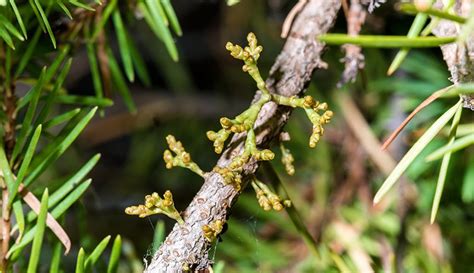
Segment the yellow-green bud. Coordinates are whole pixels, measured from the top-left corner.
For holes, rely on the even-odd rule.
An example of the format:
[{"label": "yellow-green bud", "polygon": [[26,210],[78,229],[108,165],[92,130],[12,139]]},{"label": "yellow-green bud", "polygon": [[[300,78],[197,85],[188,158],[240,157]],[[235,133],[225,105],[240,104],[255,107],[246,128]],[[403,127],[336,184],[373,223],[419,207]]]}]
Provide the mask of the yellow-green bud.
[{"label": "yellow-green bud", "polygon": [[264,161],[268,161],[273,159],[275,155],[274,154],[271,150],[265,149],[266,150],[259,151],[255,156],[258,161],[262,160]]},{"label": "yellow-green bud", "polygon": [[233,124],[232,120],[230,120],[230,119],[226,117],[222,117],[221,119],[220,117],[220,122],[222,127],[225,129],[226,129],[230,128]]},{"label": "yellow-green bud", "polygon": [[217,133],[213,131],[209,130],[211,131],[207,131],[206,136],[207,134],[208,139],[212,141],[215,141],[217,137]]},{"label": "yellow-green bud", "polygon": [[316,102],[312,96],[305,96],[304,99],[303,106],[307,108],[311,108],[314,107],[315,104],[316,106]]}]

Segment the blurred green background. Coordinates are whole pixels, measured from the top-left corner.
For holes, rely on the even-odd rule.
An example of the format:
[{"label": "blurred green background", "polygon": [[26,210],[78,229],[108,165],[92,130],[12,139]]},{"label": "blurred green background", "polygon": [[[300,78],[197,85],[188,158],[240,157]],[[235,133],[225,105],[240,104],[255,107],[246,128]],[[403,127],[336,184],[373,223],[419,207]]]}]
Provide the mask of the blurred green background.
[{"label": "blurred green background", "polygon": [[[377,138],[382,141],[403,119],[415,107],[435,90],[449,85],[449,75],[439,49],[425,50],[412,50],[399,71],[393,76],[387,77],[386,72],[396,50],[364,50],[366,65],[355,83],[340,89],[335,87],[344,66],[340,61],[344,55],[339,47],[329,47],[323,58],[329,65],[329,69],[316,71],[307,93],[322,101],[327,101],[336,114],[317,149],[310,149],[307,144],[312,127],[302,112],[296,110],[286,128],[292,140],[286,144],[295,157],[296,175],[288,176],[279,160],[279,149],[273,148],[277,155],[273,163],[308,228],[320,244],[321,256],[318,260],[311,255],[285,212],[266,212],[259,207],[253,191],[249,187],[241,196],[232,212],[227,230],[213,248],[211,256],[216,260],[215,272],[339,272],[344,265],[357,272],[358,263],[369,257],[375,272],[385,272],[396,267],[400,272],[474,272],[474,155],[472,147],[454,154],[436,223],[430,226],[429,218],[440,162],[426,163],[422,154],[410,168],[402,190],[392,190],[394,198],[384,209],[374,208],[371,199],[386,176],[373,162],[348,126],[353,120],[342,115],[340,96],[348,95],[362,113]],[[86,248],[107,235],[121,234],[127,251],[120,266],[120,272],[139,272],[143,259],[149,259],[162,237],[162,230],[170,231],[174,222],[159,215],[142,219],[125,215],[125,207],[140,203],[146,194],[171,190],[178,210],[184,210],[202,184],[201,178],[184,169],[166,170],[161,156],[166,147],[165,136],[171,134],[177,137],[204,171],[210,170],[218,158],[205,135],[207,130],[217,130],[220,116],[232,116],[247,108],[254,95],[255,84],[241,69],[240,63],[230,57],[224,47],[227,40],[243,45],[247,32],[254,32],[265,49],[258,65],[264,78],[285,41],[280,38],[281,24],[296,1],[278,0],[245,0],[229,8],[223,0],[175,0],[173,4],[183,29],[183,36],[175,39],[181,59],[175,63],[143,22],[126,25],[146,61],[152,81],[150,88],[137,81],[130,87],[139,112],[130,114],[118,96],[103,117],[96,117],[80,138],[79,143],[46,177],[65,177],[98,152],[102,154],[101,160],[92,173],[92,188],[67,216],[65,228],[73,237],[73,244],[79,241]],[[453,104],[455,100],[440,100],[432,104],[416,116],[392,146],[390,153],[397,162],[428,124]],[[398,14],[389,2],[369,16],[362,33],[405,35],[414,17]],[[85,50],[77,52],[66,87],[75,94],[92,94],[93,87]],[[424,155],[443,145],[446,140],[446,134],[430,144]],[[332,32],[346,32],[346,24],[342,12]],[[473,122],[473,113],[466,111],[462,123]],[[413,203],[407,202],[406,195],[412,196]]]}]

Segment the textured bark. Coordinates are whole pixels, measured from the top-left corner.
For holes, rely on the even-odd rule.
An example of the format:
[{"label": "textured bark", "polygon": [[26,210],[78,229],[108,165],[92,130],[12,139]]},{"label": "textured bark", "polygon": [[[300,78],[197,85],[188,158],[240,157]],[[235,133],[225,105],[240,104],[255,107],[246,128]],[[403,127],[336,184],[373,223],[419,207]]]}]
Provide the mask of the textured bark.
[{"label": "textured bark", "polygon": [[[226,185],[219,174],[212,172],[205,174],[205,181],[202,187],[183,214],[185,223],[181,225],[176,224],[144,272],[169,273],[181,272],[188,268],[192,271],[205,272],[212,262],[208,257],[210,246],[207,240],[203,237],[202,226],[207,225],[216,220],[226,220],[229,215],[229,211],[239,194],[232,185]],[[333,24],[340,6],[340,0],[312,0],[307,3],[294,21],[289,36],[283,49],[272,68],[269,77],[266,82],[270,91],[282,95],[288,96],[301,94],[310,80],[313,72],[317,68],[325,68],[326,64],[320,59],[324,45],[316,41],[316,37],[321,34],[326,33]],[[291,110],[286,107],[279,107],[272,101],[263,106],[255,125],[257,144],[261,147],[266,147],[280,133],[288,118]],[[243,145],[244,135],[240,134],[233,137],[217,164],[220,168],[228,165],[234,157],[243,151]],[[251,161],[244,166],[242,175],[244,183],[250,175],[256,172],[258,165],[255,161]],[[260,96],[257,92],[256,97]]]},{"label": "textured bark", "polygon": [[[474,82],[474,35],[471,33],[467,38],[465,44],[453,43],[441,46],[444,59],[451,73],[451,81],[455,84],[459,83]],[[459,24],[445,20],[441,20],[437,26],[433,29],[433,33],[437,36],[444,37],[453,37],[459,35],[461,29]],[[471,2],[471,0],[457,0],[455,6],[455,10],[459,15],[467,17],[472,14],[471,10],[474,6]],[[463,101],[463,107],[468,108],[474,111],[474,94],[469,95],[462,95],[461,97]],[[438,0],[435,4],[435,7],[439,8],[443,7],[442,1]]]},{"label": "textured bark", "polygon": [[[362,47],[352,44],[347,44],[342,47],[345,52],[345,56],[342,60],[345,62],[345,67],[340,80],[337,85],[338,89],[347,83],[351,83],[355,82],[357,75],[359,70],[363,69],[365,65],[365,58],[362,52]],[[348,30],[348,34],[354,36],[358,35],[366,19],[367,11],[363,5],[362,5],[360,0],[350,0],[350,7],[346,15],[347,19]]]}]

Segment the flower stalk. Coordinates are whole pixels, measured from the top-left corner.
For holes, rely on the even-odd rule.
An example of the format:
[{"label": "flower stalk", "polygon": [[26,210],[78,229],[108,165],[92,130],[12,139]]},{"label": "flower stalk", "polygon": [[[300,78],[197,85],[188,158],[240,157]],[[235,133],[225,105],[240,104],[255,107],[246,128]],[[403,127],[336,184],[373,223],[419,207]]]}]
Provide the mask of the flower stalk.
[{"label": "flower stalk", "polygon": [[[181,142],[176,140],[173,135],[168,135],[166,138],[170,150],[165,150],[163,157],[166,164],[166,169],[170,169],[177,166],[189,169],[190,170],[202,177],[204,176],[204,173],[196,163],[192,161],[190,154],[186,152]],[[173,152],[177,155],[173,156],[172,152]]]},{"label": "flower stalk", "polygon": [[[232,133],[247,133],[243,152],[232,160],[232,162],[226,167],[213,169],[222,176],[226,184],[232,184],[240,191],[241,177],[237,173],[241,171],[242,167],[252,158],[258,161],[266,161],[274,159],[274,153],[268,149],[259,150],[257,147],[254,126],[259,113],[265,103],[272,102],[277,104],[291,107],[304,109],[313,126],[313,131],[309,141],[309,147],[315,147],[320,138],[324,132],[323,126],[328,123],[333,115],[332,111],[328,110],[328,105],[315,100],[312,96],[306,96],[302,98],[295,96],[287,97],[270,93],[258,69],[257,63],[263,48],[259,43],[254,33],[249,33],[247,37],[248,46],[243,47],[227,42],[226,47],[231,56],[244,62],[242,69],[252,77],[261,93],[259,100],[253,104],[246,110],[233,119],[223,117],[219,120],[222,128],[218,131],[207,131],[207,138],[212,141],[216,153],[220,154],[223,150],[225,142]],[[291,165],[294,159],[287,149],[282,150],[283,158],[283,162],[287,171],[290,175],[294,173],[294,167]]]},{"label": "flower stalk", "polygon": [[139,204],[141,205],[127,207],[124,212],[129,215],[137,215],[141,218],[156,214],[163,214],[177,221],[180,225],[184,224],[184,220],[182,218],[180,214],[176,209],[174,205],[172,193],[168,189],[164,194],[162,199],[156,192],[150,195],[145,196],[145,200],[144,204]]},{"label": "flower stalk", "polygon": [[285,207],[291,207],[291,200],[284,200],[270,189],[266,184],[260,181],[254,177],[251,182],[251,184],[254,189],[256,193],[256,197],[260,206],[266,211],[270,211],[272,209],[276,211],[281,211]]}]

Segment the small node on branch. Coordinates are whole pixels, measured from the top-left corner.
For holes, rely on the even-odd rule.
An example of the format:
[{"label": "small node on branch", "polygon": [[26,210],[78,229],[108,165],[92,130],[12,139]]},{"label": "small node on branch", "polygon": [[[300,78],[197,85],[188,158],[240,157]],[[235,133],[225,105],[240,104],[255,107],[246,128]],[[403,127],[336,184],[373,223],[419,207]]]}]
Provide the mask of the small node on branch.
[{"label": "small node on branch", "polygon": [[[196,163],[192,161],[190,154],[186,152],[181,142],[176,140],[174,136],[168,135],[166,139],[169,146],[170,150],[165,150],[164,155],[163,153],[163,158],[166,164],[166,168],[170,169],[177,166],[181,167],[186,168],[203,177],[204,173]],[[177,155],[175,156],[171,155],[173,151]]]},{"label": "small node on branch", "polygon": [[229,169],[235,170],[240,168],[249,161],[251,157],[258,161],[266,161],[274,159],[274,154],[271,150],[267,149],[262,150],[258,150],[256,146],[256,139],[255,134],[253,129],[251,129],[247,132],[247,136],[243,153],[233,159],[233,160],[229,165]]},{"label": "small node on branch", "polygon": [[232,170],[228,168],[222,168],[217,166],[215,167],[214,167],[213,171],[219,174],[220,174],[223,179],[225,184],[229,184],[233,185],[237,192],[241,190],[242,177],[240,173],[240,170]]},{"label": "small node on branch", "polygon": [[268,89],[266,88],[265,83],[260,74],[257,66],[257,62],[263,49],[262,45],[258,45],[258,41],[254,33],[250,32],[247,37],[248,45],[244,48],[238,45],[233,45],[230,41],[226,45],[226,49],[230,52],[231,56],[237,59],[244,61],[244,64],[242,68],[244,72],[248,72],[255,81],[256,81],[258,89],[267,94],[269,93]]},{"label": "small node on branch", "polygon": [[268,211],[272,209],[276,211],[281,211],[285,207],[291,207],[291,200],[284,200],[282,201],[280,197],[276,194],[265,184],[254,177],[251,182],[251,184],[254,189],[256,193],[256,197],[260,206],[266,211]]},{"label": "small node on branch", "polygon": [[216,153],[218,154],[222,153],[224,146],[225,141],[226,141],[229,136],[231,132],[230,130],[222,129],[217,132],[212,131],[208,131],[207,134],[206,134],[209,140],[213,141],[213,145]]},{"label": "small node on branch", "polygon": [[239,115],[232,119],[225,117],[221,117],[220,122],[222,129],[217,132],[213,131],[208,131],[207,136],[209,140],[213,141],[214,148],[216,153],[220,154],[223,150],[225,142],[229,137],[231,133],[240,133],[247,132],[246,148],[242,155],[238,156],[228,167],[233,170],[240,168],[249,161],[252,155],[257,160],[269,160],[273,159],[274,155],[270,150],[264,150],[260,151],[256,149],[255,136],[253,132],[253,128],[259,112],[265,103],[269,102],[272,98],[258,69],[257,62],[264,47],[258,45],[257,37],[252,33],[247,35],[248,45],[244,48],[238,45],[234,45],[228,41],[226,48],[234,58],[244,61],[243,70],[249,73],[256,82],[258,88],[262,91],[262,95],[259,100]]},{"label": "small node on branch", "polygon": [[316,147],[316,146],[324,132],[323,124],[324,125],[328,123],[329,123],[333,115],[332,111],[328,110],[323,113],[323,115],[318,115],[317,110],[311,109],[305,109],[308,117],[313,124],[313,130],[312,134],[310,138],[309,145],[312,148]]},{"label": "small node on branch", "polygon": [[[324,130],[323,126],[328,123],[329,123],[333,115],[332,111],[328,110],[328,106],[327,103],[321,103],[310,96],[306,96],[302,98],[295,96],[288,97],[272,94],[272,99],[276,104],[288,106],[295,108],[300,108],[304,109],[309,119],[313,125],[313,130],[312,134],[310,138],[309,145],[312,148],[314,148],[323,134]],[[321,112],[324,111],[322,115],[318,113]]]},{"label": "small node on branch", "polygon": [[163,214],[177,221],[180,225],[185,223],[184,222],[179,213],[174,206],[172,194],[168,189],[164,194],[162,199],[156,192],[151,195],[145,196],[145,201],[143,205],[133,206],[128,207],[125,209],[125,213],[131,215],[137,215],[141,218],[156,214]]},{"label": "small node on branch", "polygon": [[216,220],[207,225],[202,226],[203,235],[209,243],[210,243],[214,242],[218,235],[222,232],[224,225],[225,222],[221,220]]}]

